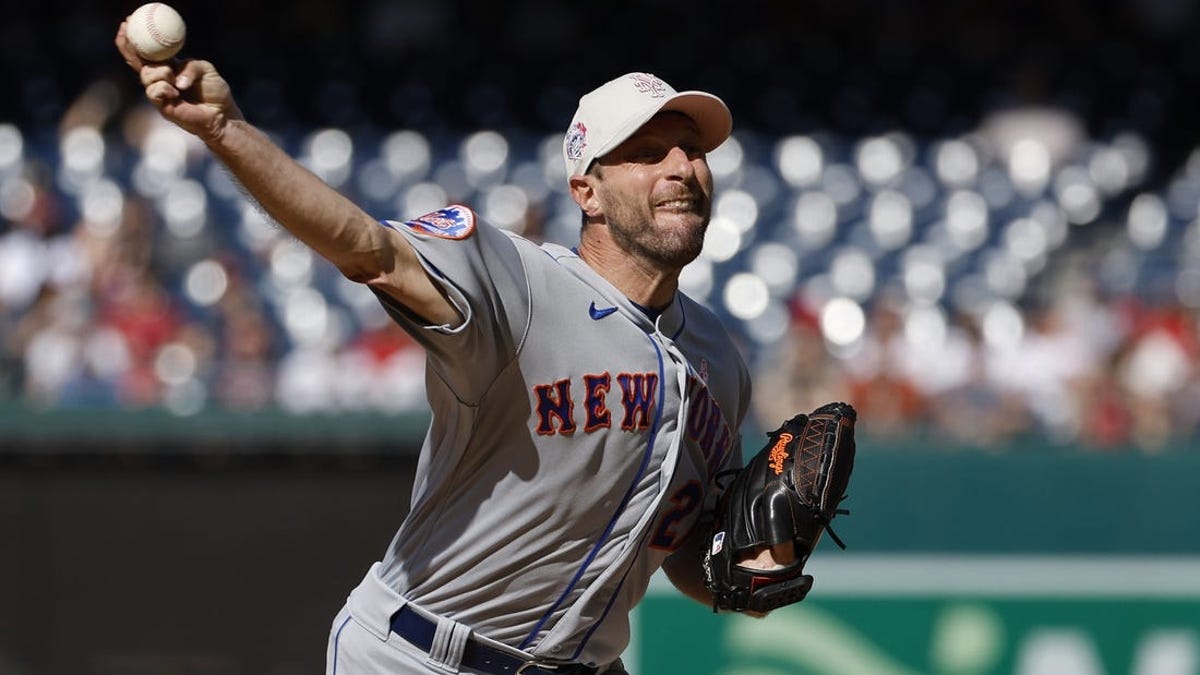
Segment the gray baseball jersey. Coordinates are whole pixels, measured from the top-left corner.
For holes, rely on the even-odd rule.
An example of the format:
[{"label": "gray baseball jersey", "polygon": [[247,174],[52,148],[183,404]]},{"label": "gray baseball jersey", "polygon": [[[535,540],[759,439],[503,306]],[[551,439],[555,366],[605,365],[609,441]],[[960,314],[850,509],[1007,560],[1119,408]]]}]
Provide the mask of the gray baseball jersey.
[{"label": "gray baseball jersey", "polygon": [[628,615],[667,555],[682,544],[710,495],[711,479],[718,470],[742,463],[737,431],[749,405],[750,383],[746,366],[718,318],[682,293],[657,317],[636,306],[567,247],[538,244],[479,222],[471,209],[453,206],[405,223],[383,223],[404,234],[465,319],[457,326],[428,326],[384,295],[384,307],[428,350],[427,391],[433,418],[419,460],[410,510],[381,564],[381,579],[418,606],[473,627],[478,632],[546,658],[603,664],[619,657],[629,641]]}]

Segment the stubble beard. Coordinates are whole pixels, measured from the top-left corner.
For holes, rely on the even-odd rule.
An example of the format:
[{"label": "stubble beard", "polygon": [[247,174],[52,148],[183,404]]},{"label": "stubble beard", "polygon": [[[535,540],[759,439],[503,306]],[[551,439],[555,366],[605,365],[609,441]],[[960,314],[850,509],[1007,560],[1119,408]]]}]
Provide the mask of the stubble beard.
[{"label": "stubble beard", "polygon": [[656,221],[653,213],[638,213],[626,203],[612,203],[605,209],[607,224],[614,242],[631,256],[643,259],[663,268],[680,269],[696,259],[701,252],[709,219],[707,211],[692,216],[700,218],[699,226],[677,222],[662,225]]}]

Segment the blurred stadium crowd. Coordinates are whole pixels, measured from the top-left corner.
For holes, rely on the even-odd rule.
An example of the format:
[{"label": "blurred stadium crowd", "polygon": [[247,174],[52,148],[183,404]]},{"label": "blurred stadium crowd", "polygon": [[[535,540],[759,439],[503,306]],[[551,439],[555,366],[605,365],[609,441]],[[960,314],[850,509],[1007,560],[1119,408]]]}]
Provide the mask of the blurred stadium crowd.
[{"label": "blurred stadium crowd", "polygon": [[[863,42],[830,27],[849,10],[818,6],[813,24],[794,30],[804,45],[732,29],[727,52],[697,57],[679,36],[644,41],[658,50],[571,64],[546,59],[570,51],[572,16],[554,3],[514,2],[506,24],[522,27],[490,63],[476,46],[448,47],[439,71],[423,52],[469,12],[460,4],[380,1],[320,15],[315,3],[300,3],[291,16],[309,41],[256,61],[252,34],[191,21],[192,43],[227,72],[249,115],[320,176],[380,218],[408,219],[449,203],[470,203],[486,220],[534,239],[573,242],[579,212],[564,190],[560,132],[578,93],[625,70],[652,69],[683,88],[704,86],[725,96],[738,120],[734,137],[710,156],[719,193],[703,256],[683,273],[683,287],[727,318],[756,374],[755,422],[763,426],[831,399],[851,400],[861,411],[865,431],[886,437],[936,437],[960,446],[992,447],[1030,436],[1097,449],[1135,447],[1151,451],[1200,431],[1200,148],[1187,125],[1176,65],[1190,54],[1168,31],[1176,3],[1136,3],[1141,34],[1177,51],[1139,51],[1135,38],[1110,39],[1098,24],[1129,18],[1118,10],[1103,18],[1069,3],[1049,5],[1067,30],[1052,50],[1036,34],[1021,36],[1019,53],[994,47],[964,19],[954,40],[927,41],[918,17],[878,27],[904,14],[898,7],[863,3]],[[423,404],[423,360],[418,348],[384,316],[371,293],[350,283],[263,217],[201,146],[163,122],[130,91],[118,61],[66,91],[59,73],[31,64],[20,101],[0,124],[0,402],[30,407],[165,408],[184,416],[212,408],[253,411],[420,410]],[[298,48],[320,55],[317,74],[282,62]],[[784,24],[798,19],[775,3],[748,3],[750,9]],[[359,35],[366,55],[336,51],[338,31]],[[107,38],[111,27],[92,8],[68,13],[66,21],[96,20]],[[415,59],[391,80],[370,73]],[[647,3],[653,21],[669,13],[666,3]],[[479,77],[445,84],[467,69]],[[972,58],[944,59],[958,48]]]}]

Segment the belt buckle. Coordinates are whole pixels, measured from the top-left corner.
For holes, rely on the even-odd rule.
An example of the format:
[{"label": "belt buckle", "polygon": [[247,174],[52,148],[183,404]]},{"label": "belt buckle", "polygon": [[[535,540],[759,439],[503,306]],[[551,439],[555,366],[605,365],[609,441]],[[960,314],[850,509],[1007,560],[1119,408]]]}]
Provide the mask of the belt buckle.
[{"label": "belt buckle", "polygon": [[561,664],[548,663],[536,660],[532,660],[524,663],[516,670],[514,675],[521,675],[532,669],[554,670],[558,670]]}]

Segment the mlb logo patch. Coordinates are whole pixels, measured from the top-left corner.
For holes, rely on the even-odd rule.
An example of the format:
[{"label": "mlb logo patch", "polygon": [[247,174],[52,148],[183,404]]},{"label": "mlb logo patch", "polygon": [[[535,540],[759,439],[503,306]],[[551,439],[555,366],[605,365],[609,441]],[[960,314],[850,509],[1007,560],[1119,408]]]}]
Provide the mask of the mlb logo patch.
[{"label": "mlb logo patch", "polygon": [[569,130],[564,141],[566,155],[569,159],[576,160],[582,157],[583,149],[586,145],[586,141],[587,127],[581,122],[576,122]]},{"label": "mlb logo patch", "polygon": [[475,224],[474,214],[468,207],[453,205],[419,217],[403,224],[409,228],[417,232],[441,238],[455,240],[464,239],[470,236],[474,230]]},{"label": "mlb logo patch", "polygon": [[726,534],[722,531],[716,533],[713,537],[712,541],[711,552],[712,555],[718,555],[722,550],[724,541]]}]

